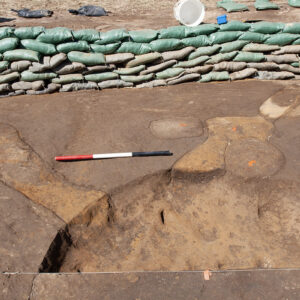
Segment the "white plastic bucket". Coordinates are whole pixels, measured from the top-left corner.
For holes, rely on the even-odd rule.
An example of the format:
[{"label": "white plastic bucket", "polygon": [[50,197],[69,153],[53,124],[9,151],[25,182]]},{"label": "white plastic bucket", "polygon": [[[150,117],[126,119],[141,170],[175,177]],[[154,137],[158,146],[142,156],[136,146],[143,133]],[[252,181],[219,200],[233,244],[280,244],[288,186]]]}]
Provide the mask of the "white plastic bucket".
[{"label": "white plastic bucket", "polygon": [[189,26],[196,26],[200,24],[203,20],[205,15],[205,8],[203,4],[198,0],[180,0],[175,4],[174,9],[174,15],[177,20],[184,25]]}]

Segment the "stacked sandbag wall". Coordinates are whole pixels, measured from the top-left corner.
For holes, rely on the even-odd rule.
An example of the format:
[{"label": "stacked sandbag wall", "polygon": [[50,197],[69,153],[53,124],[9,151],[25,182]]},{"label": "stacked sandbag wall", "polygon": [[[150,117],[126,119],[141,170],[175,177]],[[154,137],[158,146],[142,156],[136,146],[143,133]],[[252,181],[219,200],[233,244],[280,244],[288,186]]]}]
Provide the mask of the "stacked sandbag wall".
[{"label": "stacked sandbag wall", "polygon": [[213,81],[238,80],[247,78],[270,79],[299,79],[300,71],[299,65],[300,41],[300,23],[292,23],[288,24],[267,22],[245,23],[237,21],[233,21],[223,25],[211,24],[205,24],[194,27],[176,26],[158,30],[128,31],[124,29],[119,29],[103,32],[92,29],[87,29],[74,31],[61,27],[49,29],[42,27],[24,27],[18,28],[4,27],[0,28],[0,96],[7,96],[25,94],[43,94],[58,91],[64,92],[85,89],[101,89],[117,87],[149,87],[171,85],[189,81],[208,82]]}]

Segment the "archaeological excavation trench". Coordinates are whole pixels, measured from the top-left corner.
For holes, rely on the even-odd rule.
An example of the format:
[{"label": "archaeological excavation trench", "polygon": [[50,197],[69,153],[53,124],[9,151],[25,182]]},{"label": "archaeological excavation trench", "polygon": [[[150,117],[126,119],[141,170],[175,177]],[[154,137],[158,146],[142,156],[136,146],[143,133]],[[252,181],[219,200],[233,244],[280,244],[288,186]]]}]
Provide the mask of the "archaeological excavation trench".
[{"label": "archaeological excavation trench", "polygon": [[[27,242],[26,251],[21,252],[16,246],[14,254],[3,265],[3,271],[54,272],[167,271],[213,269],[296,268],[300,265],[299,214],[300,176],[299,155],[299,87],[296,81],[289,84],[247,82],[209,84],[202,88],[193,83],[175,88],[158,88],[154,91],[129,90],[122,92],[106,91],[99,102],[97,91],[84,100],[76,91],[63,98],[65,109],[71,113],[62,121],[69,125],[57,124],[57,105],[61,105],[62,98],[54,95],[33,102],[29,95],[21,100],[1,102],[0,150],[1,194],[7,196],[2,200],[3,222],[7,240],[24,248],[19,238]],[[73,153],[99,147],[104,150],[107,144],[123,150],[146,144],[156,149],[162,146],[174,152],[175,157],[115,160],[58,164],[53,161],[54,154]],[[103,127],[101,141],[95,137],[99,134],[90,129],[94,126]],[[42,141],[45,133],[57,137],[50,143]],[[41,120],[46,118],[51,126],[43,127]],[[119,118],[129,120],[123,129]],[[17,256],[23,266],[17,268],[15,262]],[[115,108],[122,106],[123,110],[115,114]],[[10,243],[6,244],[6,251],[12,251]],[[14,114],[6,114],[14,108]],[[23,215],[21,223],[18,213]],[[60,133],[55,127],[63,128]]]}]

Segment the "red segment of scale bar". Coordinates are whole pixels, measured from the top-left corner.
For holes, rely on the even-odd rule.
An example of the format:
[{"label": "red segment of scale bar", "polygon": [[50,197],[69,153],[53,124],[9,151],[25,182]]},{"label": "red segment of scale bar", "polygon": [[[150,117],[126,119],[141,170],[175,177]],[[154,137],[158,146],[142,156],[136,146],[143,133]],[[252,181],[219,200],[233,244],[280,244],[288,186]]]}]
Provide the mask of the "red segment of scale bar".
[{"label": "red segment of scale bar", "polygon": [[92,154],[90,155],[81,155],[65,156],[59,156],[55,157],[55,160],[58,161],[67,161],[84,160],[91,160],[93,159],[93,155]]}]

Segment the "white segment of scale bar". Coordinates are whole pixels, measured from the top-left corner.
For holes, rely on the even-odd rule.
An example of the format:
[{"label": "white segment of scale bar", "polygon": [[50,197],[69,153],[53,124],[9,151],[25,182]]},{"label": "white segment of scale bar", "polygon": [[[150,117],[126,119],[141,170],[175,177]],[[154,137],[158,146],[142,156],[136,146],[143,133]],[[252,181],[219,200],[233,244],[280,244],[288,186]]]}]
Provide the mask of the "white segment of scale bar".
[{"label": "white segment of scale bar", "polygon": [[93,154],[93,159],[97,159],[112,158],[118,158],[127,157],[131,157],[133,156],[132,152],[127,152],[129,153],[115,153],[99,154]]}]

